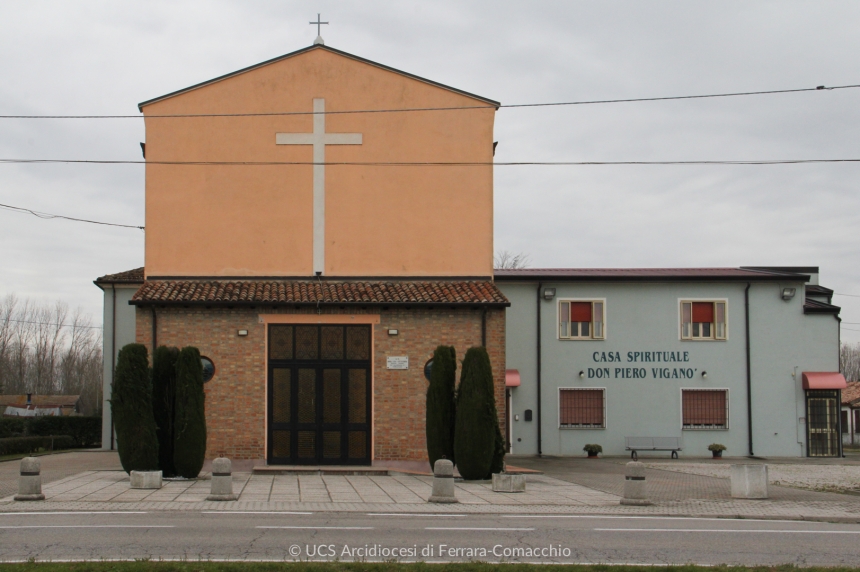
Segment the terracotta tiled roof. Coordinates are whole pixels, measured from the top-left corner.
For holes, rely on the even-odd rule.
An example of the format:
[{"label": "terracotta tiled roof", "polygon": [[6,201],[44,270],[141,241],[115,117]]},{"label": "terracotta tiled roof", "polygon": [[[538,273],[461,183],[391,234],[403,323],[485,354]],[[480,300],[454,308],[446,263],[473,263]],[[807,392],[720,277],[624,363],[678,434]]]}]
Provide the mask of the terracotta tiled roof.
[{"label": "terracotta tiled roof", "polygon": [[498,269],[494,271],[495,279],[507,281],[521,279],[527,280],[548,279],[576,281],[624,281],[709,280],[770,280],[781,279],[808,280],[808,275],[790,272],[742,268],[541,268],[514,269]]},{"label": "terracotta tiled roof", "polygon": [[421,305],[434,304],[456,304],[510,306],[509,301],[491,281],[387,281],[383,282],[365,281],[348,282],[344,281],[248,280],[217,281],[213,280],[147,280],[133,297],[131,303],[137,305],[150,303],[187,305],[192,304],[219,305],[252,304],[413,304]]},{"label": "terracotta tiled roof", "polygon": [[[850,405],[852,402],[860,400],[860,382],[847,382],[847,388],[842,390],[841,395],[841,400],[843,405]],[[860,403],[854,405],[860,407]]]},{"label": "terracotta tiled roof", "polygon": [[144,267],[134,269],[114,274],[110,274],[97,278],[95,282],[97,283],[131,283],[131,284],[144,282]]},{"label": "terracotta tiled roof", "polygon": [[[37,407],[74,407],[80,399],[80,395],[31,395],[31,404]],[[13,395],[0,395],[0,406],[25,406],[27,402],[27,395]]]}]

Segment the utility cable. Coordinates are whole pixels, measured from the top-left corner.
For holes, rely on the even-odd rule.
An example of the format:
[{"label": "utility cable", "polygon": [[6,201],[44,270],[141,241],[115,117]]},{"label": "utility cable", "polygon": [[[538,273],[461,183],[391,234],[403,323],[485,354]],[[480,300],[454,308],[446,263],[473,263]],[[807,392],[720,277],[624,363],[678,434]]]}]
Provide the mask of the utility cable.
[{"label": "utility cable", "polygon": [[229,166],[317,165],[330,166],[390,166],[394,167],[435,166],[445,167],[458,166],[470,167],[475,166],[589,166],[612,165],[768,165],[830,163],[860,163],[860,158],[847,158],[845,159],[787,159],[765,160],[700,160],[678,161],[558,161],[480,162],[417,162],[413,161],[401,162],[366,162],[328,161],[324,162],[302,161],[167,161],[145,160],[82,160],[60,159],[0,159],[0,164],[104,164],[131,165],[135,164],[166,165]]},{"label": "utility cable", "polygon": [[[146,115],[145,118],[195,118],[218,117],[252,117],[275,116],[310,115],[320,114],[329,115],[352,114],[417,112],[511,108],[557,107],[566,106],[663,101],[732,97],[796,93],[818,91],[827,91],[858,88],[860,84],[827,87],[823,85],[811,88],[740,92],[713,94],[635,98],[536,103],[464,106],[387,109],[370,109],[316,112],[312,111],[267,112],[253,113],[184,114]],[[145,117],[139,114],[137,115],[0,115],[0,119],[137,119]]]},{"label": "utility cable", "polygon": [[99,326],[83,325],[67,324],[47,323],[43,322],[22,320],[12,319],[6,319],[1,322],[10,322],[30,324],[50,326],[61,327],[66,327],[74,329],[76,328],[87,329],[103,329],[103,327]]},{"label": "utility cable", "polygon": [[9,210],[16,212],[28,213],[43,219],[63,219],[77,222],[81,222],[100,225],[137,229],[144,230],[144,226],[129,225],[96,221],[48,213],[25,208],[2,204],[0,204],[0,209]]}]

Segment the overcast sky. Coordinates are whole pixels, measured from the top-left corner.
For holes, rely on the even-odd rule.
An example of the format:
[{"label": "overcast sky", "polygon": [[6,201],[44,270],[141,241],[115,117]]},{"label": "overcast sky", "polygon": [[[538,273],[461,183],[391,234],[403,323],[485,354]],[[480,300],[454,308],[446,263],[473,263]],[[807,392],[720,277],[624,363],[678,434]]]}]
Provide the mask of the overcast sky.
[{"label": "overcast sky", "polygon": [[[247,1],[4,1],[0,6],[0,114],[137,114],[137,103],[309,45],[317,32],[308,22],[322,12],[326,45],[508,104],[700,94],[860,84],[860,2],[564,1]],[[837,290],[835,302],[843,307],[843,340],[860,342],[860,163],[768,166],[641,166],[497,167],[495,173],[495,249],[528,253],[534,267],[687,267],[758,265],[819,265],[822,284]],[[497,161],[711,160],[860,158],[860,88],[809,93],[700,100],[500,110],[496,116]],[[96,277],[143,265],[143,231],[50,220],[0,210],[0,293],[45,300],[62,299],[101,320],[101,292],[91,283]],[[144,224],[144,166],[34,165],[0,165],[0,202],[59,214],[126,224]],[[145,139],[142,119],[123,120],[0,120],[0,158],[140,159],[139,142]]]}]

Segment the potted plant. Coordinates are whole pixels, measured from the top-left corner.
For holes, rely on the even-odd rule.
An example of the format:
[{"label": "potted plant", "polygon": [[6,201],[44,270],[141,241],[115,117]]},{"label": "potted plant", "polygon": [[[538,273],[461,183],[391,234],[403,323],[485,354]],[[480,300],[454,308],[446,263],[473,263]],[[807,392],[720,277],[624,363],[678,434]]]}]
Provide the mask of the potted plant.
[{"label": "potted plant", "polygon": [[597,458],[598,454],[602,452],[602,446],[598,444],[587,444],[582,448],[588,454],[588,458]]},{"label": "potted plant", "polygon": [[713,443],[708,446],[708,450],[712,451],[713,458],[722,458],[722,452],[727,449],[724,445],[717,443]]}]

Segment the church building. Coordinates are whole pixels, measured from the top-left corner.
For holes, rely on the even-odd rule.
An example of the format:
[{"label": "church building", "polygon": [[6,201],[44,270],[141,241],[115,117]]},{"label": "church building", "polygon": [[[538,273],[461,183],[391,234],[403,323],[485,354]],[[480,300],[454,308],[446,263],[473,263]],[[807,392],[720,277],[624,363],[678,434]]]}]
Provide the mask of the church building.
[{"label": "church building", "polygon": [[[497,102],[315,43],[310,47],[139,104],[146,123],[146,262],[129,302],[134,309],[135,340],[152,349],[160,345],[199,347],[206,366],[207,459],[219,456],[279,464],[370,464],[372,460],[426,460],[424,415],[426,386],[424,368],[438,344],[453,345],[461,359],[469,347],[486,345],[494,368],[497,401],[503,406],[506,299],[493,282],[493,125]],[[109,297],[116,290],[116,276],[96,280]],[[479,164],[453,168],[409,163],[458,162]],[[425,111],[368,113],[364,110],[429,109]]]},{"label": "church building", "polygon": [[500,423],[512,454],[582,455],[584,444],[600,444],[606,454],[624,455],[654,443],[682,455],[707,456],[709,444],[725,444],[728,455],[841,456],[840,424],[839,308],[831,304],[832,291],[818,284],[817,267],[493,270],[493,125],[497,102],[325,46],[320,39],[309,47],[139,104],[146,124],[146,222],[145,267],[96,279],[104,294],[105,411],[102,447],[115,448],[108,401],[117,352],[126,343],[197,347],[203,355],[208,439],[206,458],[224,456],[257,464],[370,464],[374,462],[426,461],[425,406],[429,361],[438,344],[455,346],[459,360],[472,346],[485,346],[491,358]]}]

